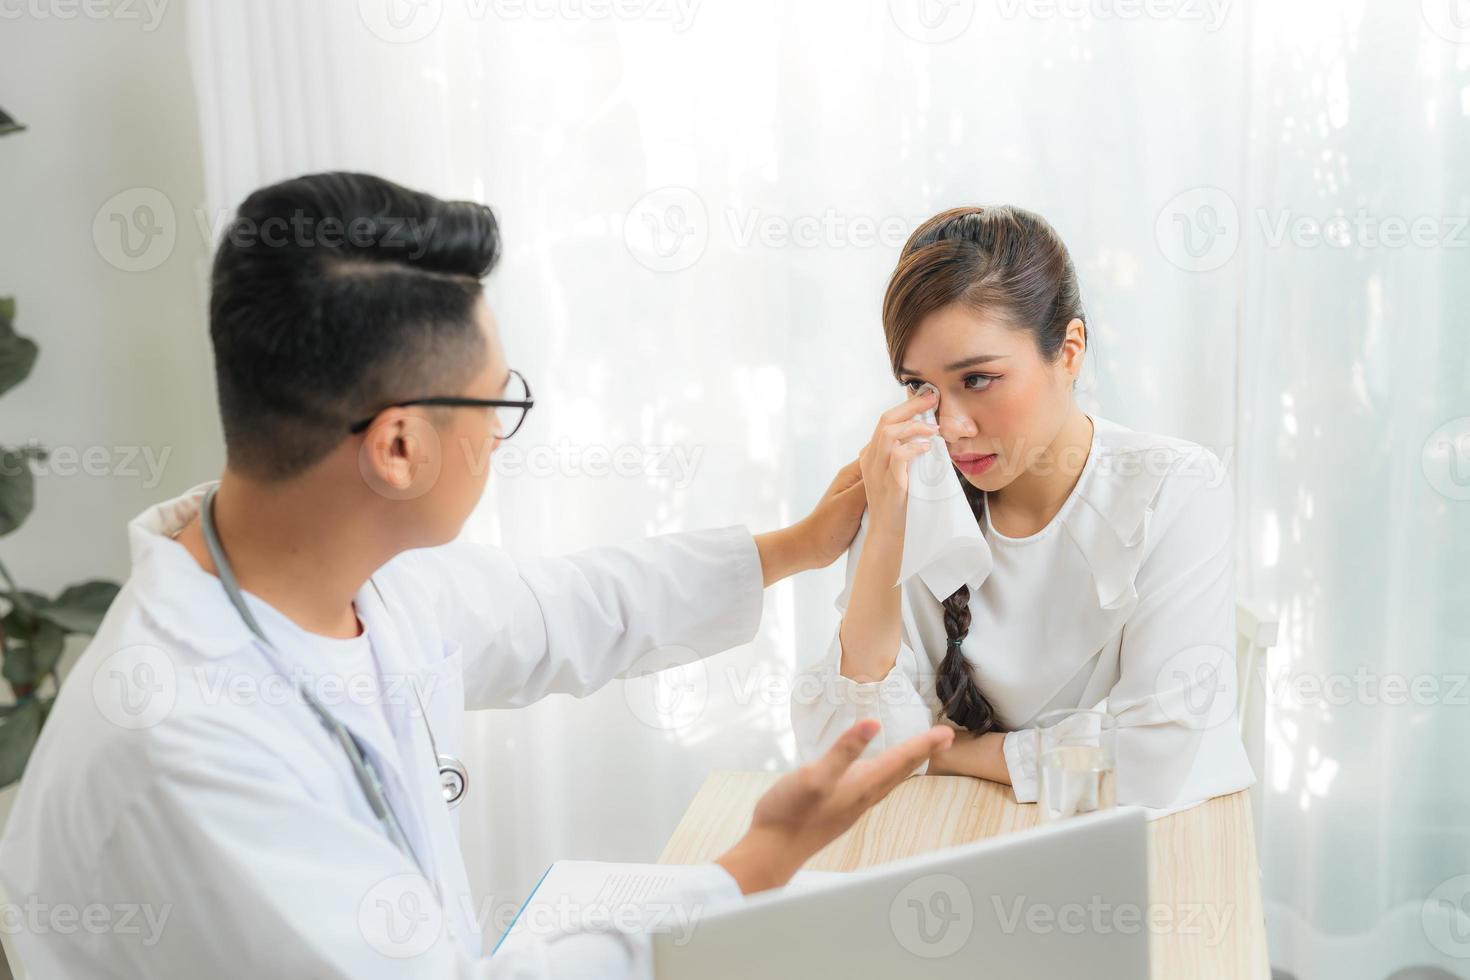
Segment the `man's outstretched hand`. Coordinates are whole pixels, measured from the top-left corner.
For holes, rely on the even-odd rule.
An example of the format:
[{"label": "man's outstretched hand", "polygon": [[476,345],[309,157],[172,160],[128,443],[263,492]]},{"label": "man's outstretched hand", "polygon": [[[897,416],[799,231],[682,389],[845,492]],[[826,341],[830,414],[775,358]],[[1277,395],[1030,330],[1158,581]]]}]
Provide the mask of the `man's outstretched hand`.
[{"label": "man's outstretched hand", "polygon": [[826,567],[847,551],[859,528],[866,505],[866,488],[863,482],[860,461],[855,459],[840,469],[811,513],[803,520],[810,544],[813,567]]},{"label": "man's outstretched hand", "polygon": [[731,850],[717,860],[747,894],[784,885],[803,863],[854,824],[860,815],[884,797],[933,754],[950,746],[955,729],[938,725],[873,758],[859,761],[861,754],[880,728],[877,721],[869,719],[854,724],[822,757],[781,778],[757,803],[748,832]]}]

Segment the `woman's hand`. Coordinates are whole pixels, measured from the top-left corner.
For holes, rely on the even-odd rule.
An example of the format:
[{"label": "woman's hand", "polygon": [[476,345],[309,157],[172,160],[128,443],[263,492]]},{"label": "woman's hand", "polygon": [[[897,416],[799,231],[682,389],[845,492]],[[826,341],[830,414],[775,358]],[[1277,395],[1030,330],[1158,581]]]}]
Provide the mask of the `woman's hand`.
[{"label": "woman's hand", "polygon": [[937,396],[931,388],[884,413],[860,459],[870,518],[867,538],[859,557],[848,602],[839,631],[841,650],[840,672],[843,676],[862,683],[882,680],[894,666],[901,643],[900,592],[897,582],[901,566],[908,497],[908,471],[911,461],[928,451],[938,427],[913,418],[937,405]]},{"label": "woman's hand", "polygon": [[907,510],[909,464],[930,449],[930,438],[938,432],[938,427],[913,417],[937,406],[937,396],[931,387],[882,414],[868,444],[861,453],[859,459],[870,515],[870,534],[892,534],[901,538]]},{"label": "woman's hand", "polygon": [[954,729],[938,725],[869,760],[857,761],[879,729],[878,722],[869,718],[851,727],[821,758],[783,777],[757,802],[747,834],[718,861],[747,894],[784,885],[803,863],[846,830],[870,807],[881,800],[923,762],[952,743]]}]

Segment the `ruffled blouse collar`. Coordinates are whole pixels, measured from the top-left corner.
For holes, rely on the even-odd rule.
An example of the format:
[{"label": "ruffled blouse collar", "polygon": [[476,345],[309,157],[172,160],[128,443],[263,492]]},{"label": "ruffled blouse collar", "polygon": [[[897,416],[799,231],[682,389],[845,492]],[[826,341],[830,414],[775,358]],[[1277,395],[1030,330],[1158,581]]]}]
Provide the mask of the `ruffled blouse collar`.
[{"label": "ruffled blouse collar", "polygon": [[1053,519],[1043,529],[1021,539],[1000,535],[991,524],[987,505],[983,516],[988,544],[1000,548],[1025,547],[1060,532],[1068,535],[1093,575],[1099,609],[1110,611],[1133,608],[1138,597],[1134,584],[1143,561],[1148,527],[1166,477],[1176,466],[1186,442],[1138,432],[1094,415],[1092,440],[1087,459],[1075,486]]},{"label": "ruffled blouse collar", "polygon": [[[1095,589],[1096,607],[1108,627],[1127,619],[1138,601],[1135,582],[1144,560],[1149,526],[1167,477],[1195,454],[1212,459],[1203,448],[1189,442],[1155,434],[1140,432],[1092,415],[1094,430],[1088,456],[1076,485],[1052,520],[1041,530],[1024,538],[1006,538],[989,526],[988,509],[984,513],[985,560],[978,562],[971,588],[980,588],[995,568],[991,549],[1025,548],[1058,534],[1066,534],[1090,571]],[[850,551],[850,558],[865,542],[869,521],[866,513]],[[852,585],[851,559],[847,581],[835,604],[840,611],[846,608]],[[916,580],[910,585],[930,591]]]}]

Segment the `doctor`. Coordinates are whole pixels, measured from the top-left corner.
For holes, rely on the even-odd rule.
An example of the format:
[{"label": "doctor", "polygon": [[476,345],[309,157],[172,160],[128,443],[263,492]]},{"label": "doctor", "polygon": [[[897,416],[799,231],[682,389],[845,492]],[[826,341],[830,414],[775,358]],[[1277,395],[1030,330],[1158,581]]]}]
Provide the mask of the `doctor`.
[{"label": "doctor", "polygon": [[[534,401],[529,385],[508,366],[479,282],[498,258],[497,226],[487,207],[439,200],[366,175],[320,174],[268,187],[246,199],[215,257],[209,317],[228,462],[222,480],[146,511],[130,525],[133,573],[61,693],[28,768],[0,850],[4,922],[36,977],[651,977],[649,945],[641,933],[583,933],[509,957],[484,958],[448,796],[497,790],[486,778],[459,769],[464,709],[526,705],[554,691],[586,695],[658,648],[705,656],[751,640],[760,619],[763,587],[797,571],[831,563],[849,544],[864,506],[855,470],[844,471],[810,516],[792,527],[753,537],[741,528],[666,536],[634,546],[516,564],[498,550],[453,541],[486,486],[485,452],[511,436]],[[671,898],[701,912],[780,883],[953,736],[947,727],[930,729],[876,757],[856,762],[879,728],[871,720],[854,725],[827,754],[781,781],[759,802],[746,837]]]}]

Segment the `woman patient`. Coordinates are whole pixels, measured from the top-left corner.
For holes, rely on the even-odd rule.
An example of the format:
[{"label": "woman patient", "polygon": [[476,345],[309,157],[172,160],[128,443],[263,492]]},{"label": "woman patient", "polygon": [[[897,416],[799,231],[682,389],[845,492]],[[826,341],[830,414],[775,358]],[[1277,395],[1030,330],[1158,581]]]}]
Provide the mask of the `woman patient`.
[{"label": "woman patient", "polygon": [[[1082,411],[1072,394],[1089,342],[1076,274],[1064,244],[1042,217],[1014,207],[972,207],[949,210],[922,224],[906,243],[885,295],[882,319],[892,371],[913,398],[883,414],[860,459],[869,510],[849,552],[841,624],[826,656],[799,677],[791,713],[802,756],[814,757],[857,719],[876,716],[883,726],[870,751],[879,751],[943,720],[959,730],[951,748],[933,757],[927,772],[971,775],[1011,785],[1020,803],[1036,799],[1035,719],[1053,708],[1101,708],[1117,719],[1117,801],[1170,811],[1247,787],[1254,779],[1236,729],[1231,487],[1224,468],[1212,452],[1180,439],[1137,432]],[[942,438],[993,561],[981,584],[936,597],[917,576],[896,587],[903,555],[909,462],[930,449],[935,434]],[[934,408],[937,427],[915,418]]]}]

